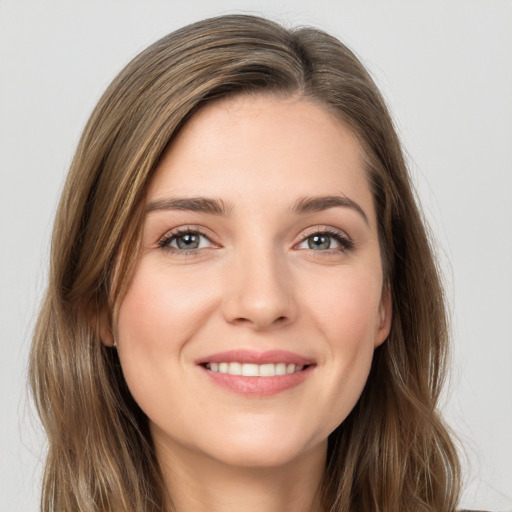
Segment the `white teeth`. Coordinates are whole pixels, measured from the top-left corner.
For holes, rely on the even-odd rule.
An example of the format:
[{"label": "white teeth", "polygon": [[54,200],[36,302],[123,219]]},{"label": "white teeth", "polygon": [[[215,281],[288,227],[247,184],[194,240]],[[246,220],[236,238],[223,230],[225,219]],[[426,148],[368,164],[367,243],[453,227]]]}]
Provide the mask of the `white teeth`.
[{"label": "white teeth", "polygon": [[270,363],[268,364],[264,364],[259,366],[259,375],[263,377],[271,376],[275,376],[275,364]]},{"label": "white teeth", "polygon": [[292,363],[276,363],[278,364],[268,363],[260,365],[252,363],[229,362],[222,362],[220,363],[207,363],[206,368],[213,372],[235,375],[239,375],[251,377],[270,377],[296,373],[304,369],[304,365],[296,365]]},{"label": "white teeth", "polygon": [[251,376],[249,377],[259,376],[259,366],[256,364],[242,364],[242,375],[245,376]]},{"label": "white teeth", "polygon": [[276,365],[276,375],[285,375],[287,372],[287,367],[286,363],[279,363],[277,364]]},{"label": "white teeth", "polygon": [[232,362],[230,364],[229,362],[228,372],[226,372],[232,375],[242,375],[242,364],[237,362]]}]

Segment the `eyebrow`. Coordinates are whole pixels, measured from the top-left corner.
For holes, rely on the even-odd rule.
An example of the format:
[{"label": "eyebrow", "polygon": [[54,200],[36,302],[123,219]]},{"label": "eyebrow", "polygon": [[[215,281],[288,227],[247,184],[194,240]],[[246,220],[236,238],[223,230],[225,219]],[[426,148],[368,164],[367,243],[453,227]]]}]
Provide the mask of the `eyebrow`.
[{"label": "eyebrow", "polygon": [[180,210],[198,212],[216,215],[228,215],[232,208],[233,207],[220,199],[215,199],[200,197],[192,197],[188,198],[173,198],[156,200],[149,203],[146,207],[145,212],[148,213],[156,211],[169,210]]},{"label": "eyebrow", "polygon": [[367,225],[369,225],[368,217],[359,204],[347,197],[342,195],[338,196],[331,196],[304,197],[297,200],[293,208],[294,213],[304,213],[317,212],[336,207],[351,208],[361,215]]},{"label": "eyebrow", "polygon": [[[156,211],[177,210],[197,212],[223,216],[227,216],[233,210],[233,205],[227,203],[221,199],[208,198],[204,197],[192,197],[188,198],[172,198],[158,199],[149,203],[146,207],[145,214]],[[342,195],[338,196],[318,196],[312,197],[306,196],[298,199],[292,208],[293,213],[300,214],[318,212],[336,207],[350,208],[356,211],[363,219],[368,226],[369,224],[368,217],[362,208],[354,201],[347,197]]]}]

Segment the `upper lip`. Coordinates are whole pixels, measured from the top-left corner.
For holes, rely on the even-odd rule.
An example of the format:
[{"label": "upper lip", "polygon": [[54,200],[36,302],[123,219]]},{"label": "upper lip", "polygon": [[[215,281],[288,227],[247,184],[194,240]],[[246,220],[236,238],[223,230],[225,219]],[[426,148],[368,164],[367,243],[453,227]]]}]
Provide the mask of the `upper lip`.
[{"label": "upper lip", "polygon": [[302,356],[296,353],[282,350],[256,351],[252,350],[241,349],[215,353],[200,359],[195,362],[199,365],[210,363],[234,362],[260,364],[279,363],[285,363],[305,366],[313,364],[314,360],[310,358]]}]

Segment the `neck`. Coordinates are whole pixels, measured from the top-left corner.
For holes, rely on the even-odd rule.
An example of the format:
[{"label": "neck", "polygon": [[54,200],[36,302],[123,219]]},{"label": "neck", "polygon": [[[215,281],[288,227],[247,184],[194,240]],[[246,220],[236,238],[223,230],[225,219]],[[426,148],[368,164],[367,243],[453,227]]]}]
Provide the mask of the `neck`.
[{"label": "neck", "polygon": [[277,467],[250,467],[232,466],[205,456],[174,446],[171,453],[163,447],[157,448],[157,454],[172,501],[171,511],[176,512],[238,512],[242,510],[246,512],[317,512],[321,511],[320,488],[325,464],[326,446],[319,446],[291,461]]}]

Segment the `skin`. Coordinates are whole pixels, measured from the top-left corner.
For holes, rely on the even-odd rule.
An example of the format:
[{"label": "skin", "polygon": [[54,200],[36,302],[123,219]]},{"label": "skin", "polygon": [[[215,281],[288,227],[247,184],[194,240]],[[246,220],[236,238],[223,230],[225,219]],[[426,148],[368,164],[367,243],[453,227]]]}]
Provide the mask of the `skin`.
[{"label": "skin", "polygon": [[[364,168],[361,147],[349,129],[323,107],[298,97],[242,96],[206,105],[188,122],[165,153],[149,186],[141,256],[127,292],[120,305],[116,329],[117,345],[124,374],[134,398],[148,416],[158,458],[178,511],[304,511],[318,508],[318,489],[325,461],[328,435],[345,419],[358,400],[368,376],[374,349],[388,337],[391,320],[391,304],[383,279],[375,210]],[[234,392],[214,383],[196,360],[213,353],[235,349],[291,351],[315,361],[306,379],[297,386],[265,397]],[[224,214],[162,208],[170,198],[215,197],[227,207]],[[334,206],[317,211],[293,212],[293,208],[301,198],[334,195],[349,199],[359,206]],[[186,230],[202,232],[198,249],[181,250],[177,245]],[[312,236],[327,230],[343,237],[339,243],[330,233],[321,239],[331,244],[330,248],[311,246]],[[112,344],[112,335],[103,335],[105,344]]]}]

